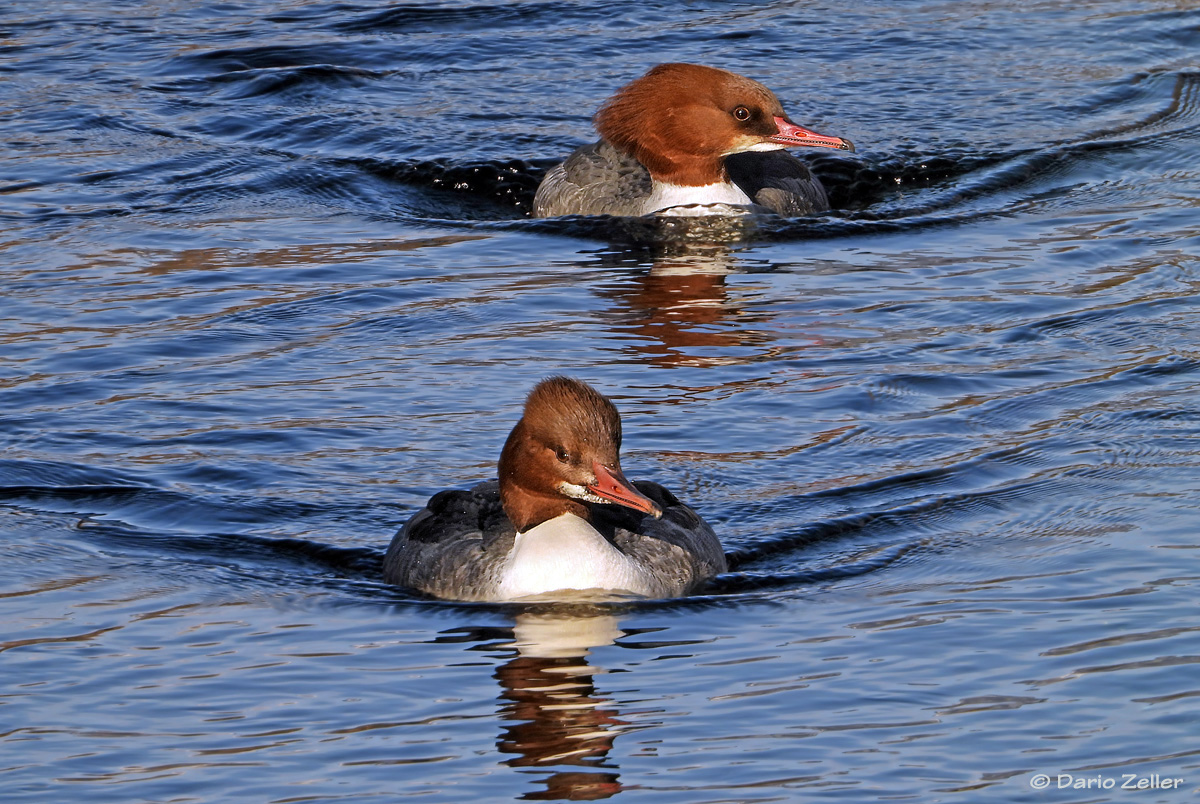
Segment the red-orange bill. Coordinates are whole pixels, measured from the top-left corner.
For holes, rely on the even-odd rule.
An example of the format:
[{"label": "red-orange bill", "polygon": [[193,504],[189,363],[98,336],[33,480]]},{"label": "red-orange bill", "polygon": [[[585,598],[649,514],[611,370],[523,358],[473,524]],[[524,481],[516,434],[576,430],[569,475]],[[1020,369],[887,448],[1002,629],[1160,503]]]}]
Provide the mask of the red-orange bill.
[{"label": "red-orange bill", "polygon": [[796,146],[810,146],[825,147],[854,152],[853,143],[846,139],[823,135],[798,125],[782,117],[773,117],[774,121],[778,129],[778,133],[767,140],[781,145]]},{"label": "red-orange bill", "polygon": [[650,514],[656,518],[661,517],[662,511],[655,503],[635,488],[624,477],[619,468],[611,470],[597,461],[593,465],[596,481],[586,487],[590,492],[611,502]]}]

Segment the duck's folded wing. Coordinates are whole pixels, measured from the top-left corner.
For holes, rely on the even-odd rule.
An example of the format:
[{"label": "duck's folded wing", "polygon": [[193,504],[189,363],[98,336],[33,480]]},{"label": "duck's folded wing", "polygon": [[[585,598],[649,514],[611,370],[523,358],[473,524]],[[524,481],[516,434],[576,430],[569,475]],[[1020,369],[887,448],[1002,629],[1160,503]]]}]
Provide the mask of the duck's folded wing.
[{"label": "duck's folded wing", "polygon": [[512,548],[515,532],[500,503],[498,482],[481,483],[470,490],[453,490],[440,492],[432,497],[426,507],[411,518],[395,536],[384,557],[383,575],[386,582],[404,586],[440,597],[465,600],[486,598],[490,589],[498,582],[498,572],[503,558]]},{"label": "duck's folded wing", "polygon": [[654,482],[640,480],[633,483],[636,488],[656,503],[662,511],[662,516],[657,518],[617,506],[593,506],[593,516],[602,532],[608,532],[618,547],[652,573],[660,587],[660,596],[667,597],[688,593],[705,580],[727,570],[727,562],[720,541],[710,526],[691,508],[680,501],[668,489]]},{"label": "duck's folded wing", "polygon": [[785,151],[740,152],[726,157],[725,166],[731,180],[756,203],[784,217],[796,217],[827,211],[829,203],[825,188],[804,162]]},{"label": "duck's folded wing", "polygon": [[652,187],[649,172],[635,159],[602,140],[578,149],[564,162],[549,171],[539,186],[534,199],[534,217],[553,217],[567,215],[606,215],[633,216],[642,214],[644,200],[650,195]]}]

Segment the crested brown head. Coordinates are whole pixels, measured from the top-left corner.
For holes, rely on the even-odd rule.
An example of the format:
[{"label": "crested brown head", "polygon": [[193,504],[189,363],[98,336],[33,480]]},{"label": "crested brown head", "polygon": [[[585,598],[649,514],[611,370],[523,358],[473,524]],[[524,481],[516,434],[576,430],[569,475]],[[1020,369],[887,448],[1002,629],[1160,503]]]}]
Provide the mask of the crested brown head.
[{"label": "crested brown head", "polygon": [[582,381],[564,376],[553,376],[537,384],[527,398],[523,419],[530,423],[532,435],[569,453],[572,442],[580,449],[616,462],[622,439],[621,421],[618,411],[610,400]]},{"label": "crested brown head", "polygon": [[609,400],[586,384],[572,378],[557,376],[541,381],[528,395],[522,417],[510,434],[503,448],[498,467],[503,505],[518,533],[567,511],[587,519],[589,510],[583,502],[564,495],[563,484],[581,488],[594,481],[592,461],[619,466],[621,427],[619,414]]},{"label": "crested brown head", "polygon": [[595,115],[596,130],[607,141],[638,159],[656,179],[680,185],[703,185],[724,179],[722,156],[751,149],[779,132],[774,119],[787,118],[775,94],[757,81],[716,68],[690,64],[670,63],[658,65],[617,92]]},{"label": "crested brown head", "polygon": [[562,376],[541,381],[528,396],[523,415],[506,440],[499,462],[500,494],[503,507],[519,533],[567,512],[589,520],[589,504],[620,505],[659,517],[662,511],[624,478],[618,459],[622,437],[619,413],[608,399],[583,382]]}]

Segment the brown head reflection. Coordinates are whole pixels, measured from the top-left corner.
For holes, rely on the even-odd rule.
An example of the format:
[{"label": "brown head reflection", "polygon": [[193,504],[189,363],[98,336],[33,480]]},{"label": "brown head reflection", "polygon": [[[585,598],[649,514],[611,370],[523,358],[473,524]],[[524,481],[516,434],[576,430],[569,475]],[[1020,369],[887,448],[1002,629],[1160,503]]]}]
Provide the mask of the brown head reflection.
[{"label": "brown head reflection", "polygon": [[662,366],[697,365],[717,365],[745,359],[743,350],[767,351],[770,341],[766,327],[757,330],[748,328],[755,322],[727,286],[727,275],[734,273],[737,262],[726,249],[715,247],[708,250],[658,256],[649,272],[628,282],[604,288],[599,294],[612,301],[616,319],[613,327],[639,336],[632,346],[646,361]]}]

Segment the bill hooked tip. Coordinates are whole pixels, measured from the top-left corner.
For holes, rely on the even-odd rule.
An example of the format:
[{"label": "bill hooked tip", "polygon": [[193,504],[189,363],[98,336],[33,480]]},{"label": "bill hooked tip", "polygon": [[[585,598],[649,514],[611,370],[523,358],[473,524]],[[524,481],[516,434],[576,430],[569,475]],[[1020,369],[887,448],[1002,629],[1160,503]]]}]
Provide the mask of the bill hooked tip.
[{"label": "bill hooked tip", "polygon": [[607,501],[649,514],[655,518],[661,518],[662,510],[656,503],[636,489],[629,481],[625,479],[619,468],[609,468],[597,461],[592,464],[596,478],[595,482],[587,487],[589,491]]},{"label": "bill hooked tip", "polygon": [[775,117],[774,122],[777,128],[777,133],[767,138],[766,141],[785,146],[798,146],[823,147],[851,152],[855,151],[854,145],[850,140],[839,137],[824,135],[796,124],[782,117]]}]

